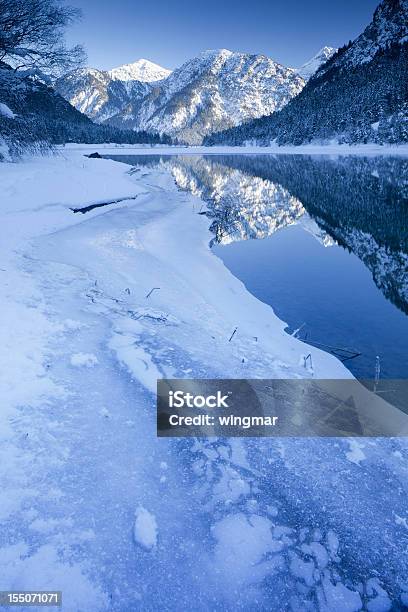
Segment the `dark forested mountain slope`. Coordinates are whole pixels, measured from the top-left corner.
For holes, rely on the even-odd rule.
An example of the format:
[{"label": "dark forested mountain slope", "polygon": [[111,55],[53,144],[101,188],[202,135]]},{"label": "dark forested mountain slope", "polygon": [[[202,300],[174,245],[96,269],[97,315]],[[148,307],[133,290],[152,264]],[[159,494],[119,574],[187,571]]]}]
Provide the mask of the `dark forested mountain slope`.
[{"label": "dark forested mountain slope", "polygon": [[95,124],[85,115],[76,109],[50,86],[43,75],[35,74],[27,74],[16,72],[5,64],[0,64],[0,157],[10,154],[12,156],[22,152],[33,146],[37,148],[67,142],[88,142],[92,143],[111,142],[140,143],[171,142],[166,136],[161,138],[157,135],[118,129],[111,126],[103,126]]},{"label": "dark forested mountain slope", "polygon": [[226,143],[231,144],[241,144],[246,141],[254,141],[266,145],[274,141],[280,144],[300,144],[318,141],[335,140],[339,142],[361,143],[368,142],[408,142],[408,0],[383,0],[375,12],[371,23],[356,40],[340,49],[324,64],[310,80],[300,94],[279,112],[206,138],[206,144]]}]

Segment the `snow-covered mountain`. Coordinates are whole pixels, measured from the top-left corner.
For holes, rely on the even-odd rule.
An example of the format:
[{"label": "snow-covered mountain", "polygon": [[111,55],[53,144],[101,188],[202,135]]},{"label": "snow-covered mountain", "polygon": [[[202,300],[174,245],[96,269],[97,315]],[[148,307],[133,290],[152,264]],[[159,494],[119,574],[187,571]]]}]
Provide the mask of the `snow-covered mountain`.
[{"label": "snow-covered mountain", "polygon": [[146,96],[150,89],[150,84],[167,77],[171,71],[145,59],[140,59],[133,63],[128,64],[106,71],[93,68],[84,68],[75,70],[58,79],[55,84],[56,90],[75,107],[95,121],[101,123],[108,120],[119,113],[131,103]]},{"label": "snow-covered mountain", "polygon": [[[96,124],[90,118],[73,106],[52,87],[49,79],[37,71],[16,71],[10,66],[0,61],[0,162],[6,159],[16,159],[21,155],[40,150],[47,150],[51,145],[72,142],[99,143],[103,142],[152,144],[156,143],[169,144],[170,140],[168,137],[128,130],[120,130],[108,124]],[[89,70],[86,77],[98,83],[99,74],[92,74]]]},{"label": "snow-covered mountain", "polygon": [[76,108],[95,121],[101,123],[117,113],[130,102],[131,89],[142,97],[147,93],[148,85],[138,81],[121,81],[113,79],[108,72],[90,68],[82,68],[74,71],[58,79],[55,84],[56,91],[66,99]]},{"label": "snow-covered mountain", "polygon": [[171,70],[162,67],[157,64],[145,59],[140,59],[133,63],[126,64],[110,70],[107,72],[112,79],[124,81],[136,80],[141,82],[150,83],[166,78],[171,74]]},{"label": "snow-covered mountain", "polygon": [[314,142],[326,142],[335,140],[341,143],[360,143],[375,142],[402,143],[408,140],[407,124],[408,116],[407,85],[408,45],[408,0],[383,0],[375,11],[371,22],[355,40],[343,46],[326,61],[308,81],[303,91],[279,112],[212,136],[206,139],[206,144],[241,144],[247,141],[268,145],[272,142],[279,144],[300,144]]},{"label": "snow-covered mountain", "polygon": [[143,101],[138,100],[115,118],[123,126],[167,133],[191,144],[199,144],[206,135],[263,115],[268,115],[281,108],[304,87],[304,81],[293,69],[285,67],[262,55],[251,55],[222,49],[207,51],[188,61],[153,88]]},{"label": "snow-covered mountain", "polygon": [[[279,110],[304,87],[305,81],[295,70],[281,65],[266,56],[246,54],[223,50],[207,51],[188,61],[172,73],[143,60],[111,71],[100,71],[93,69],[76,70],[57,81],[57,90],[77,108],[98,122],[108,122],[121,127],[165,133],[191,144],[199,144],[206,135]],[[157,80],[163,73],[168,77]]]},{"label": "snow-covered mountain", "polygon": [[[387,51],[390,45],[402,45],[408,42],[408,0],[383,0],[375,10],[372,21],[344,52],[335,57],[330,67],[354,67],[369,63],[373,60],[378,51]],[[325,67],[322,65],[321,73],[325,73]]]},{"label": "snow-covered mountain", "polygon": [[326,61],[336,53],[338,49],[333,47],[325,46],[314,56],[300,67],[296,69],[297,73],[303,78],[307,81]]}]

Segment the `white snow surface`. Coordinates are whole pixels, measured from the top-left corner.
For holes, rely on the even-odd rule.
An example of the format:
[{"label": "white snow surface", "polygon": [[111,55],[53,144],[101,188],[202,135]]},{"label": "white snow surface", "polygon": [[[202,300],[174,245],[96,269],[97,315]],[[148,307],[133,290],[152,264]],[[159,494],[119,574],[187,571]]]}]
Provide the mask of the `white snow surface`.
[{"label": "white snow surface", "polygon": [[149,552],[157,543],[157,525],[155,517],[146,509],[142,506],[139,506],[135,513],[134,536],[136,543]]},{"label": "white snow surface", "polygon": [[[70,148],[53,157],[33,158],[18,164],[0,163],[0,218],[3,235],[0,244],[1,311],[0,340],[0,590],[63,590],[63,611],[188,609],[213,610],[215,596],[222,610],[277,609],[287,600],[295,610],[374,610],[388,603],[388,583],[404,574],[404,559],[397,545],[388,549],[384,568],[376,553],[407,530],[394,519],[406,515],[406,442],[398,440],[370,440],[362,450],[340,439],[244,440],[157,440],[154,388],[157,377],[289,378],[310,376],[300,362],[305,345],[284,333],[284,325],[268,306],[255,299],[209,250],[208,218],[196,215],[202,204],[198,198],[177,189],[169,175],[159,170],[130,174],[126,165],[107,160],[85,158],[82,153],[101,146]],[[316,378],[343,378],[351,375],[335,358],[310,346]],[[70,209],[123,198],[121,202],[80,214]],[[363,582],[349,577],[350,559],[365,575]],[[239,328],[233,342],[227,342],[235,326]]]},{"label": "white snow surface", "polygon": [[75,367],[92,367],[98,364],[98,360],[96,356],[92,354],[86,353],[76,353],[71,356],[70,361],[71,365]]},{"label": "white snow surface", "polygon": [[15,117],[15,115],[11,109],[5,104],[0,102],[0,115],[10,119],[14,119]]}]

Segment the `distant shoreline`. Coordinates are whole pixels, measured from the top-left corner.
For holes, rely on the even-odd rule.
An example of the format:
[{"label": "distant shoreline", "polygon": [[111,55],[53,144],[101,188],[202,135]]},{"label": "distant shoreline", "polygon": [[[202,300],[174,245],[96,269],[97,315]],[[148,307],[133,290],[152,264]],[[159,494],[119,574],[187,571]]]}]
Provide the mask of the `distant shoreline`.
[{"label": "distant shoreline", "polygon": [[271,146],[267,147],[259,146],[178,146],[148,145],[136,144],[132,145],[107,143],[96,144],[67,143],[65,146],[57,145],[57,150],[67,150],[102,151],[106,154],[122,154],[165,155],[209,155],[232,154],[244,155],[248,154],[281,155],[286,154],[333,155],[408,156],[408,144],[396,145],[362,144],[351,145],[345,144],[316,144],[293,146]]}]

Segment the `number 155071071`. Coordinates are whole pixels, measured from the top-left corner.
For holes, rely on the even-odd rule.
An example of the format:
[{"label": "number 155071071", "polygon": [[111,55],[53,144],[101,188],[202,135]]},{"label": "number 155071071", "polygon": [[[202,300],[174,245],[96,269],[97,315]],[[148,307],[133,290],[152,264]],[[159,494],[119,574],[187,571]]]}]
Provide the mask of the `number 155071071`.
[{"label": "number 155071071", "polygon": [[61,606],[62,602],[62,592],[60,591],[0,591],[0,606],[13,606],[17,605],[30,606]]}]

